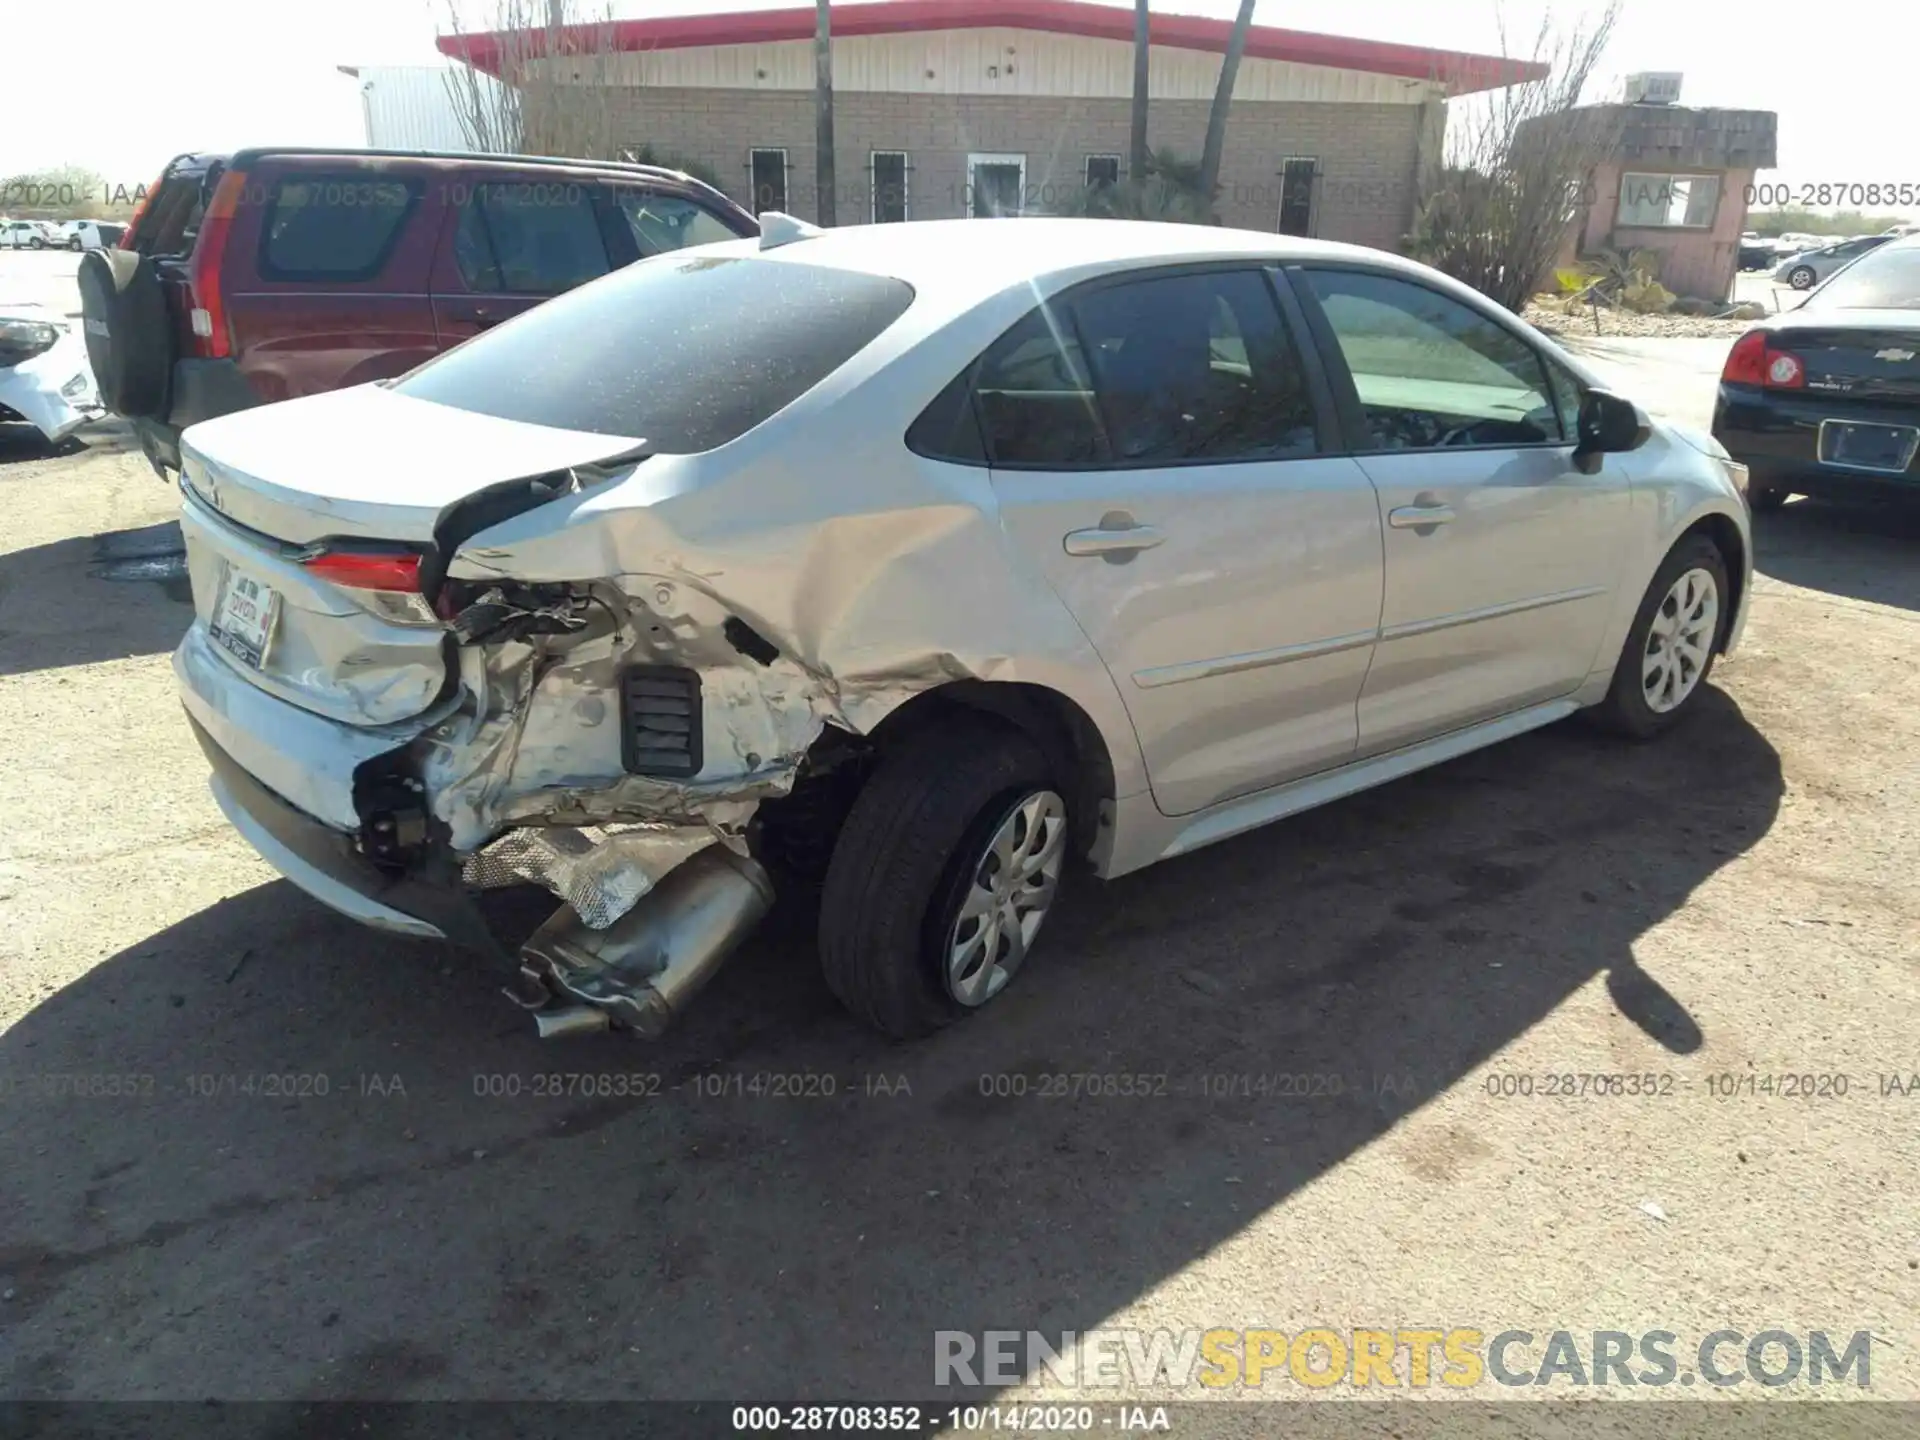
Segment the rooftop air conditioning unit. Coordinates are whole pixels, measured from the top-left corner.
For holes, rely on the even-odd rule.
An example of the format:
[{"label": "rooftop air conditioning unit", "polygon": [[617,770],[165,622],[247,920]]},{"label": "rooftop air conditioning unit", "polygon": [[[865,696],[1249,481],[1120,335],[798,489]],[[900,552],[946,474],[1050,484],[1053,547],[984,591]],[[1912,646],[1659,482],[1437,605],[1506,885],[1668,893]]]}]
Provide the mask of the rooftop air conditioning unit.
[{"label": "rooftop air conditioning unit", "polygon": [[1679,100],[1683,76],[1682,72],[1642,72],[1627,76],[1625,82],[1625,101],[1631,104],[1676,105]]}]

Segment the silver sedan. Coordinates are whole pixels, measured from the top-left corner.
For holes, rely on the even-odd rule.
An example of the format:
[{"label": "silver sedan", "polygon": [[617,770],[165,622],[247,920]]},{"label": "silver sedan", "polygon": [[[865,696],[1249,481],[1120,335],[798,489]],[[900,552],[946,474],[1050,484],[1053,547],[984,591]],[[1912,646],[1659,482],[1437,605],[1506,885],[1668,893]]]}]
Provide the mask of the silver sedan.
[{"label": "silver sedan", "polygon": [[[1629,738],[1656,736],[1699,707],[1714,661],[1739,641],[1753,573],[1743,471],[1713,439],[1655,421],[1513,315],[1436,272],[1380,251],[1210,227],[1024,218],[817,230],[768,214],[762,236],[649,258],[538,307],[398,379],[237,413],[186,431],[182,494],[196,616],[174,664],[224,812],[272,864],[318,899],[366,923],[498,954],[545,1033],[665,1026],[787,883],[817,885],[825,983],[854,1013],[892,1035],[921,1035],[990,1004],[1023,972],[1063,883],[1125,874],[1583,712]],[[525,946],[506,954],[470,900],[477,886],[543,884],[558,908]]]}]

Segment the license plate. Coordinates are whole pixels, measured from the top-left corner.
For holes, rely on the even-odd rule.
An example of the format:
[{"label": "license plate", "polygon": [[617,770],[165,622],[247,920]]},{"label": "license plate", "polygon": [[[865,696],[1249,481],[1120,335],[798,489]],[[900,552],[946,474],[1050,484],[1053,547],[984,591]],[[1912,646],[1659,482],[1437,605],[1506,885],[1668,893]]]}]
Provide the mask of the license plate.
[{"label": "license plate", "polygon": [[1895,474],[1905,473],[1920,446],[1920,427],[1848,422],[1829,419],[1822,422],[1818,437],[1818,453],[1821,463],[1840,468]]},{"label": "license plate", "polygon": [[279,596],[265,584],[229,566],[217,599],[209,632],[211,638],[231,654],[255,668],[262,666],[269,646],[279,607]]}]

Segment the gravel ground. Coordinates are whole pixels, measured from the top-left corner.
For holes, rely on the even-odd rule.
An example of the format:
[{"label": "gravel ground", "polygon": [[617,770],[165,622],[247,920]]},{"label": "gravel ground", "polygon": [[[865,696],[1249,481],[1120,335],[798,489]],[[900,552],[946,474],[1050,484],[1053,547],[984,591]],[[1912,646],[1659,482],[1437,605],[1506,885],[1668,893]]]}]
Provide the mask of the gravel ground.
[{"label": "gravel ground", "polygon": [[[1598,319],[1598,336],[1613,338],[1725,338],[1730,341],[1752,329],[1757,322],[1754,318],[1737,319],[1673,314],[1639,314],[1626,310],[1602,309]],[[1595,319],[1591,309],[1570,314],[1557,306],[1546,306],[1536,302],[1527,306],[1522,317],[1530,324],[1555,336],[1596,336]]]},{"label": "gravel ground", "polygon": [[[1674,1330],[1686,1348],[1715,1329],[1874,1332],[1871,1397],[1920,1400],[1919,1104],[1882,1080],[1920,1070],[1920,525],[1910,516],[1797,503],[1760,523],[1758,592],[1747,639],[1690,727],[1643,748],[1563,725],[1116,883],[1070,894],[1035,967],[995,1013],[916,1047],[882,1044],[834,1008],[809,953],[805,912],[785,906],[722,975],[683,1029],[655,1047],[608,1036],[543,1048],[473,961],[354,928],[279,881],[221,821],[174,699],[166,655],[188,618],[175,581],[111,582],[100,567],[148,552],[172,498],[109,432],[66,454],[0,436],[0,709],[11,816],[0,849],[0,1395],[15,1398],[889,1398],[930,1393],[934,1330],[1132,1326]],[[1167,1094],[1041,1098],[1044,1075],[1168,1075]],[[1654,1095],[1545,1094],[1559,1075],[1664,1077]],[[1861,1434],[1847,1407],[1795,1406],[1790,1434]],[[1788,1098],[1780,1075],[1845,1076],[1847,1094]],[[1578,1405],[1556,1434],[1629,1433]],[[1475,1390],[1488,1400],[1581,1395],[1559,1385]],[[766,1075],[813,1076],[806,1098],[774,1098]],[[1641,1433],[1699,1434],[1697,1404]],[[1261,1080],[1308,1076],[1308,1097]]]}]

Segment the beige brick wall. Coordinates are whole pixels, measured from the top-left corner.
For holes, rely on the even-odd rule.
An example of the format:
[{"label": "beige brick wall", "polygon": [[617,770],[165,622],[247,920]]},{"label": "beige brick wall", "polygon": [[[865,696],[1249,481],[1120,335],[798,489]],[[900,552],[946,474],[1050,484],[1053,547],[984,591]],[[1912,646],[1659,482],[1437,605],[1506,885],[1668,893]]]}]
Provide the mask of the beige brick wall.
[{"label": "beige brick wall", "polygon": [[[911,219],[940,218],[964,214],[967,154],[983,152],[1026,154],[1028,208],[1042,208],[1065,187],[1080,187],[1087,153],[1125,154],[1130,107],[1126,100],[842,92],[835,97],[838,209],[842,225],[871,218],[867,157],[875,149],[908,151]],[[1220,213],[1227,224],[1261,230],[1277,230],[1281,161],[1290,156],[1314,156],[1322,169],[1313,227],[1320,237],[1395,249],[1409,226],[1421,131],[1422,107],[1410,105],[1241,102],[1234,107],[1222,163]],[[785,147],[789,157],[789,209],[807,218],[815,217],[813,97],[808,93],[705,89],[631,88],[618,95],[624,135],[661,153],[706,162],[722,177],[729,192],[746,203],[748,152],[755,147]],[[1197,158],[1202,147],[1209,106],[1204,101],[1155,101],[1150,136],[1151,143]]]}]

